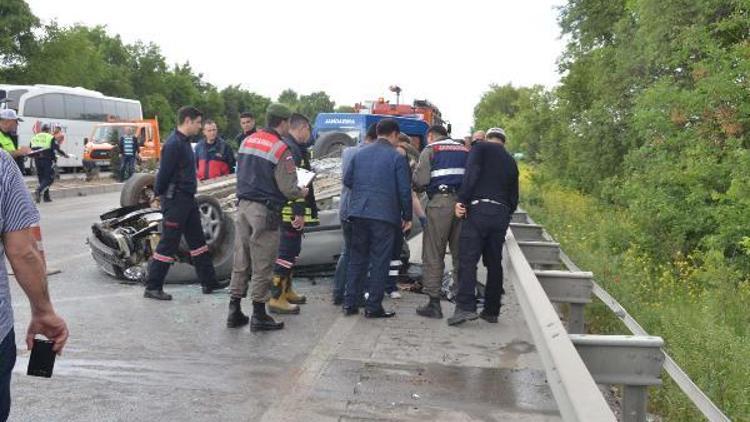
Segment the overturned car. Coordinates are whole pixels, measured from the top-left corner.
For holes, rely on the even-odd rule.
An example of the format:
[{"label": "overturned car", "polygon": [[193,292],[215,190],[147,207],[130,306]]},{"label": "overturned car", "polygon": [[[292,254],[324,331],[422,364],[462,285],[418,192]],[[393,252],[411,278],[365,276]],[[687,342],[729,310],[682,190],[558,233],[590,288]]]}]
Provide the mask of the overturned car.
[{"label": "overturned car", "polygon": [[[92,256],[100,269],[111,276],[125,281],[136,282],[143,280],[146,276],[147,264],[160,239],[162,216],[154,190],[155,174],[137,173],[130,178],[121,191],[120,207],[101,215],[99,220],[92,225],[92,231],[87,240]],[[340,254],[343,240],[338,212],[341,187],[340,159],[334,158],[314,161],[314,169],[318,176],[314,182],[319,209],[320,225],[305,228],[301,256],[297,259],[298,274],[321,274],[330,273]],[[200,212],[202,229],[215,267],[217,278],[226,279],[231,275],[235,239],[234,218],[236,211],[236,177],[232,175],[199,183],[196,199]],[[196,281],[196,276],[191,264],[189,249],[183,239],[174,264],[167,276],[166,283],[187,283]],[[421,228],[416,227],[411,234],[417,234]]]}]

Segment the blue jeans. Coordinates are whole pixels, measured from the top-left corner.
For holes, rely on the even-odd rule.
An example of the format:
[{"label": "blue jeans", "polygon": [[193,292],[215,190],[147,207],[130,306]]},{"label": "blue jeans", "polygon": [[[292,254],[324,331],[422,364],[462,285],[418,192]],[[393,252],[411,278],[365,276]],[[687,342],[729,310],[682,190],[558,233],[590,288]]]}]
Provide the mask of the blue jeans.
[{"label": "blue jeans", "polygon": [[338,259],[334,277],[333,298],[343,300],[349,262],[351,234],[351,223],[347,221],[342,221],[343,242],[341,254]]},{"label": "blue jeans", "polygon": [[364,218],[353,218],[352,223],[352,230],[350,246],[350,254],[345,293],[345,307],[352,308],[357,308],[358,295],[367,276],[368,268],[370,273],[370,279],[367,286],[369,295],[365,306],[368,311],[376,312],[382,309],[385,285],[387,281],[394,241],[395,231],[393,225],[382,221]]},{"label": "blue jeans", "polygon": [[16,348],[14,331],[12,328],[0,345],[0,421],[5,422],[9,415],[11,403],[10,388],[12,371],[16,361]]},{"label": "blue jeans", "polygon": [[122,155],[121,158],[121,167],[120,169],[122,181],[126,181],[133,175],[135,171],[135,167],[136,157],[132,156]]}]

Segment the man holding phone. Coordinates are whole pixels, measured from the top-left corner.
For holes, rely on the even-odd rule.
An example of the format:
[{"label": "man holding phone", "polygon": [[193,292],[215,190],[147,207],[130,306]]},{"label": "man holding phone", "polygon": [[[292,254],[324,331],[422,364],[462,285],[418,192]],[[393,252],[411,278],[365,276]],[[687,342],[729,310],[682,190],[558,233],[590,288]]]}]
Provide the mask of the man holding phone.
[{"label": "man holding phone", "polygon": [[12,157],[4,151],[0,151],[0,231],[2,238],[0,245],[0,336],[3,340],[0,344],[0,421],[6,421],[10,410],[10,387],[11,375],[16,359],[16,349],[9,281],[4,259],[6,255],[15,274],[16,279],[28,297],[31,307],[31,321],[28,328],[26,338],[27,348],[32,349],[35,335],[42,335],[54,342],[52,349],[56,354],[61,352],[68,338],[68,331],[65,321],[56,314],[49,297],[46,276],[46,266],[41,248],[41,241],[38,237],[39,214],[32,201],[19,169]]}]

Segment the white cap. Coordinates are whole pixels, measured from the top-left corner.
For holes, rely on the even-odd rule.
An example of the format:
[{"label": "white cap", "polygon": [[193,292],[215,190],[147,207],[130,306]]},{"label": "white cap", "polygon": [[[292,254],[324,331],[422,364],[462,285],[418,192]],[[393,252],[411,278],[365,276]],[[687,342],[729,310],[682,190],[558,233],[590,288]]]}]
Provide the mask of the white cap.
[{"label": "white cap", "polygon": [[494,127],[495,128],[491,128],[485,133],[485,138],[488,138],[492,136],[490,135],[499,135],[505,142],[506,138],[506,134],[504,130],[502,128]]},{"label": "white cap", "polygon": [[0,120],[12,120],[23,121],[23,119],[19,118],[16,113],[15,110],[11,109],[0,109]]}]

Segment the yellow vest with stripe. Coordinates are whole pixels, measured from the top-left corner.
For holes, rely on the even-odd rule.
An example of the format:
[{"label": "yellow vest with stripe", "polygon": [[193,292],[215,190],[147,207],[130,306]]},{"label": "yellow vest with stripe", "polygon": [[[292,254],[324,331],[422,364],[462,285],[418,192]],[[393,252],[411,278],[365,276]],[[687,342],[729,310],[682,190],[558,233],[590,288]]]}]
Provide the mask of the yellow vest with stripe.
[{"label": "yellow vest with stripe", "polygon": [[282,210],[282,222],[291,224],[294,217],[292,205],[299,205],[304,206],[305,211],[304,218],[305,225],[316,225],[320,222],[318,218],[313,218],[312,214],[312,210],[307,204],[306,198],[299,198],[301,199],[291,200],[286,203]]},{"label": "yellow vest with stripe", "polygon": [[0,148],[4,150],[9,153],[15,152],[16,148],[12,139],[7,135],[1,131],[0,132]]},{"label": "yellow vest with stripe", "polygon": [[47,149],[51,148],[54,137],[50,134],[45,132],[40,132],[35,135],[31,140],[31,146],[32,150]]}]

